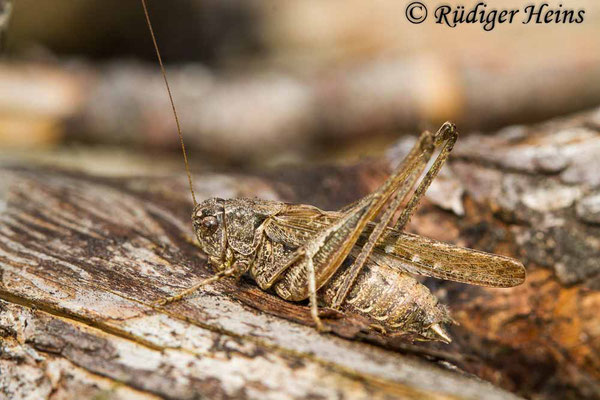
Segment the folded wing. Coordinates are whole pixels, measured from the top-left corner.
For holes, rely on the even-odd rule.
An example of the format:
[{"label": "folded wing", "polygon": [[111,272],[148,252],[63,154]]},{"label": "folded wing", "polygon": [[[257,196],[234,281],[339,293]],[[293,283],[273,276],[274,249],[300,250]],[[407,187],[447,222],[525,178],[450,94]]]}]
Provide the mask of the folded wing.
[{"label": "folded wing", "polygon": [[[372,261],[385,264],[393,268],[398,268],[410,273],[425,276],[483,286],[498,287],[512,287],[523,283],[525,279],[525,269],[521,262],[509,257],[464,248],[416,235],[398,231],[388,228],[387,232],[377,244],[374,253],[369,257]],[[291,247],[297,247],[321,230],[339,219],[342,214],[337,212],[325,212],[313,207],[302,206],[291,212],[283,214],[274,219],[273,224],[268,233],[272,240],[279,241]],[[361,246],[366,240],[374,227],[374,223],[369,223],[356,245]],[[351,253],[356,254],[357,248]]]},{"label": "folded wing", "polygon": [[391,266],[397,266],[411,273],[442,279],[484,286],[497,287],[510,287],[519,285],[525,281],[525,267],[518,261],[508,257],[460,247],[407,233],[394,231],[377,245],[376,252],[373,257],[384,261]]}]

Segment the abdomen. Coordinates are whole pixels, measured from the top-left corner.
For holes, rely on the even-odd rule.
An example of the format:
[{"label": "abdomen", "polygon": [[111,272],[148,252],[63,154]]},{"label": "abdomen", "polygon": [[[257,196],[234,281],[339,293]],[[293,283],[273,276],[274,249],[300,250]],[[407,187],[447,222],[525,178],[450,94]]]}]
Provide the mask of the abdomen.
[{"label": "abdomen", "polygon": [[[378,325],[388,333],[415,333],[421,335],[426,334],[430,326],[436,323],[442,325],[452,321],[445,307],[439,304],[437,298],[430,292],[428,288],[419,282],[412,276],[397,269],[393,269],[385,265],[378,265],[374,263],[368,263],[361,271],[342,306],[343,311],[360,314],[372,321],[374,325]],[[319,292],[320,298],[326,307],[331,304],[337,290],[348,273],[350,263],[347,259],[343,266],[324,286]]]}]

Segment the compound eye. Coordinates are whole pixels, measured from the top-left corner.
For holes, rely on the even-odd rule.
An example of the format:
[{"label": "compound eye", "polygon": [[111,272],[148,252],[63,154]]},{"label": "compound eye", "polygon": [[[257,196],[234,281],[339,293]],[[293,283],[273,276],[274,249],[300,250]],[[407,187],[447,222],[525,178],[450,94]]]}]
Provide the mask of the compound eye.
[{"label": "compound eye", "polygon": [[214,216],[207,216],[202,219],[201,223],[204,229],[210,232],[214,231],[217,227],[218,225],[218,221],[216,217]]}]

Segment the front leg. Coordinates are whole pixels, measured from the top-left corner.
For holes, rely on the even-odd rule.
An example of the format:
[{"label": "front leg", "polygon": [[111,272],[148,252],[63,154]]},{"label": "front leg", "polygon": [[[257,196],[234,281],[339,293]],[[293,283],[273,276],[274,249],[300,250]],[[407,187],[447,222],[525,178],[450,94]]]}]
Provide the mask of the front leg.
[{"label": "front leg", "polygon": [[237,269],[234,264],[234,266],[221,271],[216,274],[181,292],[173,296],[168,297],[154,302],[154,306],[163,306],[169,304],[173,302],[179,301],[190,295],[196,291],[203,286],[217,281],[226,277],[235,276]]},{"label": "front leg", "polygon": [[154,302],[154,306],[163,306],[167,304],[181,300],[193,293],[203,286],[220,280],[227,277],[234,277],[239,278],[247,269],[247,264],[242,260],[236,260],[234,263],[234,257],[232,252],[228,252],[225,262],[217,268],[218,272],[214,275],[201,281],[195,285],[175,295]]}]

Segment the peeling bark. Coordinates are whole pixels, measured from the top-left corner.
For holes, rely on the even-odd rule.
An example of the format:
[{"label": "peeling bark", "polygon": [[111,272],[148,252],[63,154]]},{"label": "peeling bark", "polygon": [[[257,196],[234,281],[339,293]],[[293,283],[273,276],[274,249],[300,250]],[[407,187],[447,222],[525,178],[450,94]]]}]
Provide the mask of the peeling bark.
[{"label": "peeling bark", "polygon": [[[461,326],[451,327],[452,345],[409,343],[406,339],[385,337],[363,329],[360,318],[350,315],[329,321],[334,334],[317,334],[305,305],[286,302],[272,294],[260,291],[250,282],[223,281],[206,288],[190,299],[158,309],[150,304],[210,275],[203,254],[193,244],[189,215],[191,208],[184,176],[105,177],[39,167],[2,166],[0,186],[0,369],[0,393],[18,398],[50,398],[59,394],[105,393],[108,398],[195,398],[199,396],[218,398],[510,398],[514,396],[474,377],[480,377],[517,394],[538,398],[596,398],[599,394],[600,334],[598,330],[600,230],[598,223],[600,110],[534,126],[513,127],[485,137],[474,135],[460,139],[444,177],[434,186],[408,229],[420,234],[474,248],[515,256],[524,261],[529,274],[525,285],[511,289],[490,289],[428,279],[424,281],[449,308]],[[385,170],[402,155],[407,141],[402,141],[384,160],[347,167],[309,167],[241,174],[202,173],[195,176],[198,198],[256,196],[312,204],[334,210],[375,188],[385,177]]]}]

